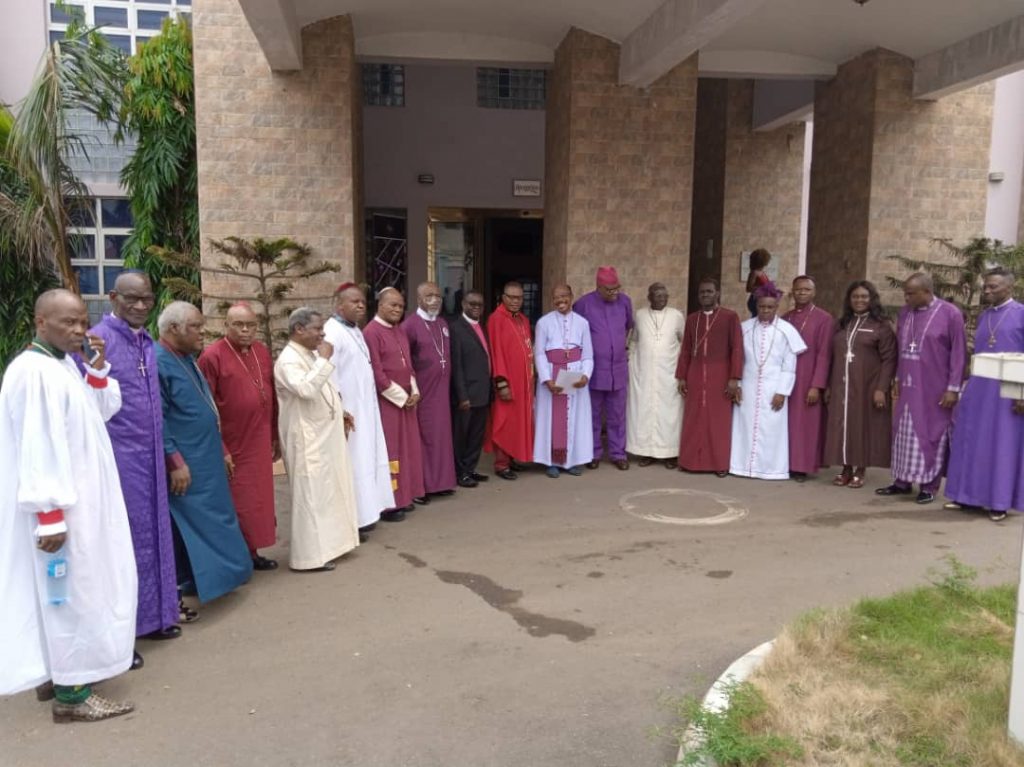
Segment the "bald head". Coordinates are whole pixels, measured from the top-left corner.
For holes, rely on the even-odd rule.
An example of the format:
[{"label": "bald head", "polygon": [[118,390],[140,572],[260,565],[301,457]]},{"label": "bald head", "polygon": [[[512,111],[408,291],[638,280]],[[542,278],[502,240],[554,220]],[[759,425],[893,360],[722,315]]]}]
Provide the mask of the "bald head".
[{"label": "bald head", "polygon": [[43,293],[37,299],[35,305],[35,322],[36,334],[41,340],[65,353],[80,350],[88,327],[88,316],[85,304],[78,295],[64,289],[54,289]]},{"label": "bald head", "polygon": [[113,288],[108,295],[114,315],[128,323],[134,329],[141,328],[145,323],[155,303],[155,299],[149,277],[145,273],[137,271],[127,271],[119,274],[115,281]]},{"label": "bald head", "polygon": [[68,308],[80,308],[84,310],[85,306],[81,298],[73,292],[62,288],[45,291],[37,297],[34,307],[34,315],[37,320],[41,317],[45,317]]},{"label": "bald head", "polygon": [[913,309],[923,308],[931,303],[934,297],[934,284],[931,276],[924,273],[919,272],[909,276],[904,282],[903,291],[906,304]]},{"label": "bald head", "polygon": [[255,340],[259,325],[259,317],[247,304],[235,304],[228,309],[225,320],[226,338],[237,348],[243,350],[248,349]]}]

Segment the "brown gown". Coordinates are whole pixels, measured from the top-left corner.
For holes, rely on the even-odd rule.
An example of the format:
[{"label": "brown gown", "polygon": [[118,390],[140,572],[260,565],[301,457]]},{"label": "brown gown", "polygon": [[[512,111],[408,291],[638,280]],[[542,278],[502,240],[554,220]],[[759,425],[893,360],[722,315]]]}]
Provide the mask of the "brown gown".
[{"label": "brown gown", "polygon": [[[891,424],[892,410],[889,395],[891,382],[895,373],[897,357],[896,337],[890,322],[866,317],[853,335],[856,318],[845,328],[836,325],[833,343],[827,430],[824,451],[825,465],[889,468],[891,459]],[[873,394],[877,389],[886,393],[886,408],[878,409],[873,406]],[[848,346],[852,347],[853,357],[847,361]]]}]

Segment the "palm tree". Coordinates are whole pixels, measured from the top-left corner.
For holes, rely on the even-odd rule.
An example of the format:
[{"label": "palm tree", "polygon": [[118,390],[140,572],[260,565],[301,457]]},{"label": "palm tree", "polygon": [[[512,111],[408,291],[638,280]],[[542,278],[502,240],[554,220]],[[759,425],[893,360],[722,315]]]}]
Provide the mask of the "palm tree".
[{"label": "palm tree", "polygon": [[77,292],[78,280],[71,264],[71,245],[68,231],[74,214],[83,209],[91,210],[87,189],[70,168],[69,159],[76,155],[88,157],[85,139],[71,129],[70,118],[74,112],[84,112],[105,123],[115,119],[118,114],[126,69],[123,54],[114,48],[96,31],[72,21],[63,40],[53,42],[44,54],[40,68],[28,94],[18,107],[12,122],[10,112],[3,118],[7,135],[1,146],[0,165],[4,171],[0,179],[0,239],[6,239],[30,267],[49,266],[59,274],[64,286]]}]

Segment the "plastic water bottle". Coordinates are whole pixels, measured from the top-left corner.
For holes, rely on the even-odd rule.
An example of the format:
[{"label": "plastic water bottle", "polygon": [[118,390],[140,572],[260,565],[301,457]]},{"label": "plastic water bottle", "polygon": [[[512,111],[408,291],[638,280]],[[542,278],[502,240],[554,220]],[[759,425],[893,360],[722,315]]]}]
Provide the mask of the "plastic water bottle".
[{"label": "plastic water bottle", "polygon": [[68,564],[60,549],[47,560],[47,594],[48,602],[52,605],[64,605],[68,600]]}]

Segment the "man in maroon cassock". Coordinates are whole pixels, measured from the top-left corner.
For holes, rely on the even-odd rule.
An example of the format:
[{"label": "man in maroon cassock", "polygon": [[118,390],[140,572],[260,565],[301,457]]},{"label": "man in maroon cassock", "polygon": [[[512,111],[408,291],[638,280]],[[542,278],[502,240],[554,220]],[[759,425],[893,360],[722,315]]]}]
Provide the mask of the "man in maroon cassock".
[{"label": "man in maroon cassock", "polygon": [[392,522],[403,521],[406,513],[413,510],[415,499],[424,497],[422,450],[416,408],[420,400],[420,393],[412,365],[412,355],[407,337],[399,325],[404,312],[405,300],[399,291],[393,288],[386,288],[378,295],[378,313],[367,325],[363,332],[370,355],[387,449],[396,507],[381,513],[381,520]]},{"label": "man in maroon cassock", "polygon": [[946,469],[953,410],[959,399],[966,366],[966,336],[963,316],[957,307],[935,296],[931,276],[916,272],[904,282],[905,306],[900,309],[897,327],[898,355],[896,377],[892,387],[893,413],[892,484],[876,490],[876,494],[886,496],[912,494],[912,482],[921,486],[915,502],[924,505],[933,501]]},{"label": "man in maroon cassock", "polygon": [[730,462],[733,407],[743,369],[743,344],[739,317],[736,313],[719,305],[720,293],[718,282],[712,278],[703,278],[698,287],[698,302],[700,309],[687,317],[676,373],[679,390],[685,401],[678,465],[681,471],[712,471],[722,478],[728,474]]},{"label": "man in maroon cassock", "polygon": [[821,465],[825,431],[826,415],[823,395],[828,384],[831,360],[831,349],[835,320],[828,312],[815,305],[815,282],[810,276],[802,275],[793,280],[794,309],[782,317],[795,327],[807,346],[807,351],[797,357],[796,382],[789,400],[788,416],[790,475],[798,482],[804,482],[808,474],[815,474]]},{"label": "man in maroon cassock", "polygon": [[454,459],[450,389],[452,372],[451,341],[447,321],[439,316],[442,305],[442,295],[437,283],[425,282],[417,287],[418,309],[401,324],[411,351],[412,365],[421,398],[416,408],[422,448],[424,487],[427,495],[452,495],[456,482]]},{"label": "man in maroon cassock", "polygon": [[534,437],[533,409],[534,405],[534,371],[532,338],[529,320],[521,312],[524,294],[522,286],[519,282],[509,282],[504,286],[501,305],[491,314],[487,324],[496,397],[492,405],[491,446],[495,456],[495,473],[503,479],[513,480],[518,477],[512,467],[513,460],[525,463],[532,461]]},{"label": "man in maroon cassock", "polygon": [[278,561],[259,555],[258,549],[274,546],[276,539],[273,463],[280,458],[277,423],[278,411],[270,352],[265,345],[256,340],[258,317],[246,304],[237,304],[228,310],[225,323],[226,336],[206,347],[199,358],[198,365],[209,385],[219,411],[223,442],[229,455],[229,484],[242,534],[247,544],[256,570],[275,570]]}]

